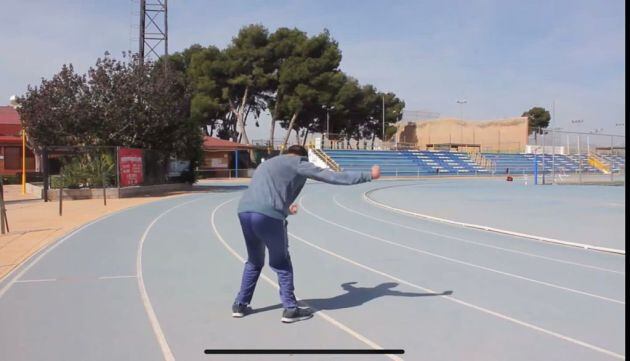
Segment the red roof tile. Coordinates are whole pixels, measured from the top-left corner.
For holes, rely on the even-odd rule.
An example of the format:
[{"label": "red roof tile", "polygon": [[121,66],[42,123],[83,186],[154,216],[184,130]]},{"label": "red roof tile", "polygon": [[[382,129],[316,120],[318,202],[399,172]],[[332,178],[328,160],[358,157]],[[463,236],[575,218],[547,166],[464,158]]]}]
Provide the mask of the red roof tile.
[{"label": "red roof tile", "polygon": [[0,144],[20,144],[22,143],[22,139],[21,137],[5,136],[0,136]]},{"label": "red roof tile", "polygon": [[9,106],[0,106],[0,124],[11,124],[15,125],[16,124],[21,126],[20,118],[18,113],[13,107]]},{"label": "red roof tile", "polygon": [[251,149],[256,148],[252,145],[242,144],[229,141],[213,137],[205,136],[203,143],[203,149],[208,150],[235,150],[237,149],[242,150],[247,149]]}]

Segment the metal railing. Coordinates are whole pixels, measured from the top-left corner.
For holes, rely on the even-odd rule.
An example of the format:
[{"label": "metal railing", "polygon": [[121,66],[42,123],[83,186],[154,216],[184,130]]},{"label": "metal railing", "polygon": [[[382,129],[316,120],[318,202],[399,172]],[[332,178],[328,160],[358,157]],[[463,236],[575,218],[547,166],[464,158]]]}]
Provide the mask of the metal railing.
[{"label": "metal railing", "polygon": [[[410,179],[433,178],[441,179],[452,178],[473,178],[496,177],[505,178],[509,176],[513,177],[513,181],[522,182],[526,185],[545,184],[569,184],[573,185],[586,184],[617,185],[625,184],[625,171],[616,171],[613,178],[609,175],[595,172],[577,171],[570,171],[561,166],[557,166],[553,171],[548,168],[534,173],[531,168],[509,168],[508,172],[497,172],[495,168],[478,170],[459,170],[448,172],[441,168],[437,168],[434,172],[428,172],[421,167],[388,167],[381,165],[381,176],[385,179]],[[251,178],[255,169],[248,168],[246,169],[207,169],[198,171],[198,180],[202,181],[215,179],[232,180]],[[355,170],[369,171],[369,168]]]},{"label": "metal railing", "polygon": [[317,149],[313,148],[313,150],[314,154],[327,164],[332,170],[339,171],[342,169],[341,168],[337,162],[320,149]]},{"label": "metal railing", "polygon": [[[560,154],[575,158],[577,156],[576,184],[590,182],[595,180],[599,183],[625,183],[625,136],[612,134],[604,134],[596,130],[588,132],[580,131],[568,131],[557,128],[549,129],[534,129],[536,148],[536,153],[552,157],[550,165],[548,160],[543,160],[543,168],[546,162],[551,169],[551,178],[549,182],[543,180],[543,184],[559,183],[560,178],[555,176],[556,171],[564,165],[556,163],[556,154]],[[622,162],[616,162],[613,157],[609,162],[599,155],[622,156]],[[611,169],[607,174],[603,171],[606,165]],[[600,172],[592,172],[596,168]],[[603,161],[598,165],[596,161]],[[594,165],[605,166],[599,168]]]},{"label": "metal railing", "polygon": [[479,166],[490,171],[496,171],[496,164],[493,160],[489,159],[479,152],[475,152],[469,151],[467,153],[470,158],[474,162]]}]

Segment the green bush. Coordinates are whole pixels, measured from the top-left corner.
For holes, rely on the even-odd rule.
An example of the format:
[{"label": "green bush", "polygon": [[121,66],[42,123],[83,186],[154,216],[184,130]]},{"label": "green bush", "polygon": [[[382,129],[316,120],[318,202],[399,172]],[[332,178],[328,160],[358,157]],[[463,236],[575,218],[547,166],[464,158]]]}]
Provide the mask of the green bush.
[{"label": "green bush", "polygon": [[[59,188],[60,186],[61,180],[61,176],[59,175],[54,175],[50,176],[50,183],[49,187],[52,188]],[[68,188],[67,184],[63,186],[66,188]]]},{"label": "green bush", "polygon": [[190,164],[188,169],[182,172],[181,177],[181,182],[193,184],[198,180],[198,175],[196,171],[194,170],[196,169],[198,165],[198,161],[196,160],[192,160]]},{"label": "green bush", "polygon": [[63,188],[102,188],[104,178],[106,187],[115,185],[115,163],[112,155],[107,153],[87,153],[63,162],[60,175],[51,177],[51,188],[59,188],[63,179]]},{"label": "green bush", "polygon": [[2,178],[3,184],[21,184],[21,177],[16,175],[3,175]]}]

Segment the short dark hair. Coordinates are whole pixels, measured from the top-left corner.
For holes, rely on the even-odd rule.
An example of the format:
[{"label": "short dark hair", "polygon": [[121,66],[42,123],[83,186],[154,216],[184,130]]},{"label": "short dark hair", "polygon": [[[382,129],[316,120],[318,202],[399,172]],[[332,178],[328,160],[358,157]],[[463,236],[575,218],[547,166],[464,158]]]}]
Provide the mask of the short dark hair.
[{"label": "short dark hair", "polygon": [[306,148],[300,145],[293,145],[288,148],[287,153],[290,154],[298,155],[304,157],[308,156],[308,152]]}]

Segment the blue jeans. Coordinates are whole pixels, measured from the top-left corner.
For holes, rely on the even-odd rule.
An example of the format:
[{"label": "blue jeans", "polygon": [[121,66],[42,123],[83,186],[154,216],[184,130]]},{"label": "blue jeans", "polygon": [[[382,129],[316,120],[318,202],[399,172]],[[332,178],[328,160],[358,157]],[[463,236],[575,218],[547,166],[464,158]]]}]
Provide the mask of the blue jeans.
[{"label": "blue jeans", "polygon": [[250,304],[257,282],[264,265],[265,257],[265,246],[268,250],[270,266],[277,274],[281,300],[284,308],[293,308],[298,306],[294,293],[293,270],[288,248],[288,241],[286,221],[274,218],[255,212],[241,212],[239,217],[248,253],[248,257],[244,268],[240,290],[235,301],[242,304]]}]

